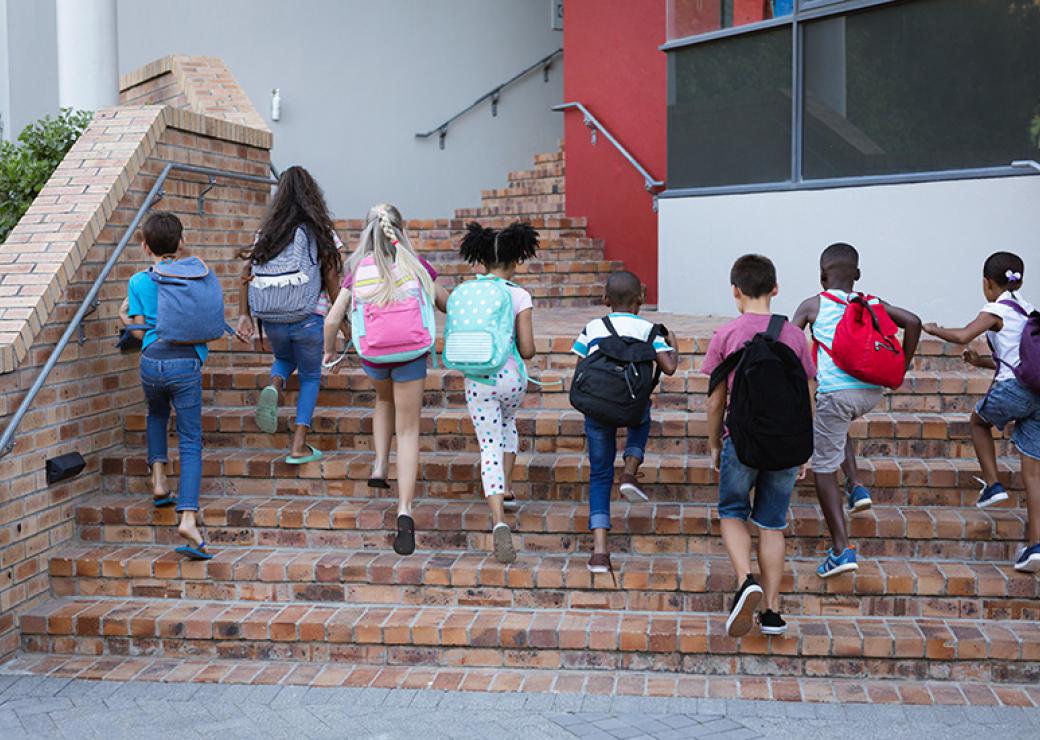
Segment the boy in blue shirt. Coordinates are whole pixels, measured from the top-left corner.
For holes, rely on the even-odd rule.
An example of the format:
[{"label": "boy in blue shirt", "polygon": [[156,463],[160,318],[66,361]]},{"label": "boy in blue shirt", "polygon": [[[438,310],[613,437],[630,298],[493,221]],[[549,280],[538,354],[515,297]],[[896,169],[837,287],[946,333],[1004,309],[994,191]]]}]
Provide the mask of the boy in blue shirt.
[{"label": "boy in blue shirt", "polygon": [[[206,344],[173,344],[159,339],[154,328],[157,322],[158,286],[150,277],[150,269],[138,272],[128,281],[128,296],[121,307],[120,316],[126,326],[146,325],[152,328],[130,332],[142,342],[140,376],[148,406],[147,427],[148,464],[151,468],[154,504],[158,507],[174,505],[181,518],[177,533],[189,543],[176,551],[195,559],[210,559],[197,525],[201,476],[202,424],[201,419],[202,390],[201,367],[207,355]],[[175,261],[182,242],[183,226],[175,214],[163,212],[150,214],[142,227],[142,248],[156,264]],[[167,455],[167,434],[171,403],[176,412],[176,426],[179,444],[180,475],[177,497],[170,495],[166,477]]]}]

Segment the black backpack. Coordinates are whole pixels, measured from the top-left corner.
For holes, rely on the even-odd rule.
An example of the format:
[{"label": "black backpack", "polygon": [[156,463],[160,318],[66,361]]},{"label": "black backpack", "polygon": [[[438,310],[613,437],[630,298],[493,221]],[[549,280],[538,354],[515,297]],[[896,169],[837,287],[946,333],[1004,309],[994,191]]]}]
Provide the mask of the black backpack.
[{"label": "black backpack", "polygon": [[710,376],[709,394],[721,383],[725,383],[731,371],[735,372],[726,425],[738,458],[747,467],[769,471],[782,470],[802,465],[811,457],[813,450],[813,425],[808,380],[801,361],[793,350],[778,339],[787,317],[773,315],[766,332],[757,334],[741,348],[726,358]]},{"label": "black backpack", "polygon": [[656,352],[653,341],[664,331],[660,325],[655,324],[646,340],[618,335],[609,317],[603,317],[602,322],[611,335],[599,341],[596,349],[578,363],[570,391],[570,401],[573,407],[587,416],[605,425],[619,427],[637,426],[642,423],[653,391],[660,378],[660,372],[656,365]]}]

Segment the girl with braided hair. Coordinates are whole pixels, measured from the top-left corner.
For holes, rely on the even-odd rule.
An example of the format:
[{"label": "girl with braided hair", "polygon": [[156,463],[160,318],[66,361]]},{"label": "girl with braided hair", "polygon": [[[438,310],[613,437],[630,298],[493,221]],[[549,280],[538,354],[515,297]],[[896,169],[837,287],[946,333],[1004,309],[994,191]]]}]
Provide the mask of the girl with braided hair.
[{"label": "girl with braided hair", "polygon": [[[427,261],[417,255],[406,233],[404,221],[397,207],[383,202],[370,209],[356,249],[348,261],[342,288],[325,321],[325,367],[335,367],[338,360],[335,350],[336,335],[344,321],[352,300],[382,306],[410,297],[434,302],[438,310],[445,311],[448,295],[447,289],[435,284],[437,272]],[[398,511],[394,550],[401,555],[411,554],[415,548],[415,526],[411,511],[418,474],[419,452],[419,429],[428,358],[428,354],[406,362],[375,363],[362,359],[362,367],[374,384],[376,396],[373,424],[375,459],[368,484],[373,489],[388,489],[389,459],[392,438],[396,433],[397,453]],[[363,263],[375,266],[376,278],[360,280],[358,276]]]}]

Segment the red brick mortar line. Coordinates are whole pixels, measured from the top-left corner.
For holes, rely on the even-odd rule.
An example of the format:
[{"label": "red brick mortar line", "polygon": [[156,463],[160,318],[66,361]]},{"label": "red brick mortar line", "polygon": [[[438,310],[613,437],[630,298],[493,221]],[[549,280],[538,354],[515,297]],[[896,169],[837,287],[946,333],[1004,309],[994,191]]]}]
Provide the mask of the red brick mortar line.
[{"label": "red brick mortar line", "polygon": [[689,674],[612,671],[546,671],[531,669],[482,669],[304,663],[296,662],[217,661],[139,657],[105,657],[23,654],[0,667],[0,675],[24,675],[118,681],[146,681],[330,687],[427,689],[462,691],[545,693],[664,697],[771,700],[792,702],[1040,707],[1040,686],[976,683],[749,676],[730,677]]}]

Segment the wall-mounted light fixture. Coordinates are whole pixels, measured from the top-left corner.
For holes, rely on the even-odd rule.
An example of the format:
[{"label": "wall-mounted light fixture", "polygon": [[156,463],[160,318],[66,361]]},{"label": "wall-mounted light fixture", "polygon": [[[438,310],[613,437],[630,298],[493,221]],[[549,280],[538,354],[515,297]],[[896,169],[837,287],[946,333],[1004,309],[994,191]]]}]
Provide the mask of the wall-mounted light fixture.
[{"label": "wall-mounted light fixture", "polygon": [[280,88],[273,88],[271,96],[271,119],[274,121],[279,121],[281,116],[281,101]]},{"label": "wall-mounted light fixture", "polygon": [[73,452],[47,459],[45,464],[46,470],[46,478],[49,485],[71,478],[79,474],[85,467],[85,461],[82,455],[78,452]]}]

